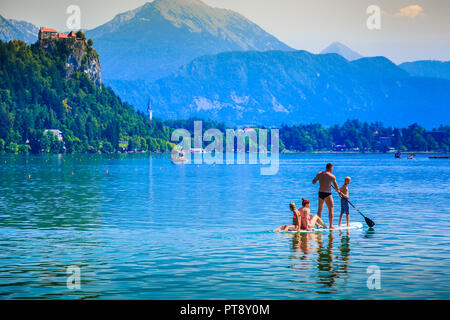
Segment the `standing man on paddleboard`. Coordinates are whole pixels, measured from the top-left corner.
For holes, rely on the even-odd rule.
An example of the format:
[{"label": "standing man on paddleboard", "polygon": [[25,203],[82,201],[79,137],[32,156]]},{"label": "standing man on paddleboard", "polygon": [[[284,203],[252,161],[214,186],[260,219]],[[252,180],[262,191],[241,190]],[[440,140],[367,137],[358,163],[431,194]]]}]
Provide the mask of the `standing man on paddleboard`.
[{"label": "standing man on paddleboard", "polygon": [[319,172],[313,180],[312,183],[315,184],[319,181],[318,206],[318,210],[317,214],[320,218],[323,208],[325,202],[328,208],[329,214],[329,228],[334,229],[333,225],[334,205],[334,201],[331,192],[331,186],[333,185],[334,189],[340,194],[339,187],[336,181],[336,177],[332,174],[333,168],[333,164],[329,162],[326,166],[326,171]]}]

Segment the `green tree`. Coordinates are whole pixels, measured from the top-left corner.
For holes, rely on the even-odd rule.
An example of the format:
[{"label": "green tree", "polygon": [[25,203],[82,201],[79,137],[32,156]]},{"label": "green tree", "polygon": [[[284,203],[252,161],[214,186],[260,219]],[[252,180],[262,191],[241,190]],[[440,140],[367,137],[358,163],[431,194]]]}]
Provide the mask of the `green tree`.
[{"label": "green tree", "polygon": [[103,141],[102,144],[101,151],[104,153],[110,153],[114,151],[114,149],[112,145],[109,141]]},{"label": "green tree", "polygon": [[[54,153],[64,152],[64,143],[49,137],[42,136],[42,132],[47,129],[58,129],[62,131],[66,145],[65,152],[96,152],[101,149],[102,141],[108,141],[112,146],[112,152],[118,150],[120,137],[153,137],[167,141],[171,130],[158,119],[151,121],[144,115],[135,111],[133,107],[121,101],[109,87],[95,85],[84,72],[74,72],[68,79],[66,64],[70,55],[77,54],[72,42],[55,41],[46,43],[47,48],[38,43],[28,46],[19,40],[6,43],[0,42],[0,138],[4,140],[6,145],[13,142],[19,145],[24,144],[28,141],[33,153],[43,152]],[[85,63],[98,57],[94,49],[87,46],[87,55],[82,58]],[[148,144],[141,139],[135,143],[139,145],[139,150],[146,150]],[[83,38],[82,32],[79,37]]]},{"label": "green tree", "polygon": [[86,39],[85,35],[81,30],[77,32],[76,33],[77,38],[84,40]]},{"label": "green tree", "polygon": [[30,152],[31,148],[29,145],[25,144],[22,144],[18,146],[18,152],[24,154],[26,154]]},{"label": "green tree", "polygon": [[10,143],[7,147],[7,151],[10,153],[18,153],[19,149],[19,145],[18,144],[14,142],[10,142]]}]

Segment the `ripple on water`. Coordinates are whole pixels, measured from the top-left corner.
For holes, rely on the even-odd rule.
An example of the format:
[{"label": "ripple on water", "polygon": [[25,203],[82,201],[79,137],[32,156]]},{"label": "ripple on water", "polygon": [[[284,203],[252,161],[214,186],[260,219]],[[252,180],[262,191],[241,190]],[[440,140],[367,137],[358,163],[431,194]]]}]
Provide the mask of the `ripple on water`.
[{"label": "ripple on water", "polygon": [[[101,156],[97,155],[29,156],[1,155],[0,182],[0,298],[83,299],[127,298],[146,299],[305,299],[450,299],[450,289],[450,213],[448,207],[450,180],[450,162],[432,161],[419,155],[415,161],[397,160],[390,155],[281,155],[280,172],[274,176],[260,176],[259,166],[173,166],[166,155]],[[315,213],[317,204],[317,188],[311,184],[312,177],[329,161],[333,162],[339,184],[347,174],[353,178],[350,186],[352,201],[377,223],[375,230],[359,230],[326,232],[318,234],[280,234],[265,232],[292,220],[288,207],[291,201],[298,202],[301,197],[310,198]],[[67,266],[78,265],[81,271],[81,289],[74,291],[67,289]],[[381,269],[381,290],[369,290],[366,285],[368,267],[374,265]],[[350,219],[360,221],[360,217],[352,210]]]}]

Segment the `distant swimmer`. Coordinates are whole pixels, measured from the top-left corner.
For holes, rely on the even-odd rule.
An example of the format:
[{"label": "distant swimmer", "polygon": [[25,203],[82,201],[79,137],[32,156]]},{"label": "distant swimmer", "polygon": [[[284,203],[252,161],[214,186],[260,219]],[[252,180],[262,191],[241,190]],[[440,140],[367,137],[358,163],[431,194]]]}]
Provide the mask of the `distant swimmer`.
[{"label": "distant swimmer", "polygon": [[306,199],[302,198],[302,208],[296,209],[295,203],[290,203],[290,209],[293,213],[293,225],[285,225],[273,231],[275,232],[284,231],[313,231],[315,226],[318,225],[319,227],[326,228],[326,226],[322,220],[318,215],[312,216],[310,214],[310,201]]},{"label": "distant swimmer", "polygon": [[341,197],[341,193],[339,187],[336,181],[336,177],[332,174],[333,168],[333,164],[329,162],[326,166],[326,171],[319,172],[313,180],[312,183],[315,184],[319,181],[318,206],[318,210],[317,214],[321,219],[321,215],[323,208],[325,202],[328,208],[329,214],[329,228],[334,229],[333,225],[334,203],[331,191],[332,184],[334,188],[338,193]]}]

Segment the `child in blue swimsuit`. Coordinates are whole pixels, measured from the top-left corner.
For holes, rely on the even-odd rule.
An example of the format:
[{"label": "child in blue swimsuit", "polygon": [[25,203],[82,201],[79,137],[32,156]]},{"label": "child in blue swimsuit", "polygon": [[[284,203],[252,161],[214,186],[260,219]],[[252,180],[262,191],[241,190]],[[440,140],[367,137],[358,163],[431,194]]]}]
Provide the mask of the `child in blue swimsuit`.
[{"label": "child in blue swimsuit", "polygon": [[349,219],[349,201],[348,203],[349,197],[349,191],[348,186],[351,182],[351,178],[349,177],[345,177],[344,184],[340,187],[341,197],[341,212],[338,225],[340,228],[342,221],[343,215],[345,212],[346,216],[347,226],[350,226]]}]

